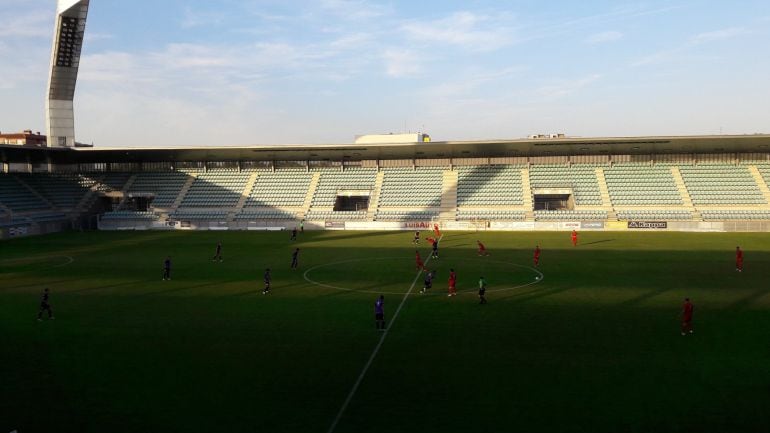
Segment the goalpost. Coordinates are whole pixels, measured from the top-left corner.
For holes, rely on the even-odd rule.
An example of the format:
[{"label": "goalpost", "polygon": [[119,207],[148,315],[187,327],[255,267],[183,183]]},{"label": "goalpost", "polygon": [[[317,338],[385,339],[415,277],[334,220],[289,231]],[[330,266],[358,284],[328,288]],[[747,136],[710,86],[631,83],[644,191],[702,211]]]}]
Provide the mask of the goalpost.
[{"label": "goalpost", "polygon": [[475,230],[475,232],[484,231],[486,231],[489,227],[489,220],[484,219],[474,218],[471,222],[471,223]]}]

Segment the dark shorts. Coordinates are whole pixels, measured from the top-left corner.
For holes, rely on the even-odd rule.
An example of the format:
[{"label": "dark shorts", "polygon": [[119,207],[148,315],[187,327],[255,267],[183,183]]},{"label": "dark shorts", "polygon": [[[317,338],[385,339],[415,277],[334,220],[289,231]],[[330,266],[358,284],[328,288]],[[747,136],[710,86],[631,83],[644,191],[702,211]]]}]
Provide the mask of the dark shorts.
[{"label": "dark shorts", "polygon": [[384,314],[382,313],[376,313],[375,316],[375,320],[379,321],[384,320]]},{"label": "dark shorts", "polygon": [[40,307],[40,309],[46,310],[51,308],[49,303],[45,302],[41,302]]},{"label": "dark shorts", "polygon": [[426,283],[424,286],[424,287],[430,289],[428,288],[432,288],[432,283]]}]

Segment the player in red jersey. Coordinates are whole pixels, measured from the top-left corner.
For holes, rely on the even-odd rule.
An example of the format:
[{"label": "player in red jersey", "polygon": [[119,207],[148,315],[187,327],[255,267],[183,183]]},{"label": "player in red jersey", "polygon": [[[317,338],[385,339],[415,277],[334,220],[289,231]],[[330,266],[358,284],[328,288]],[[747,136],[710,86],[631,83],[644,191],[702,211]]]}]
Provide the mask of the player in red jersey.
[{"label": "player in red jersey", "polygon": [[436,237],[436,238],[440,238],[441,236],[441,232],[440,232],[438,224],[434,224],[433,230]]},{"label": "player in red jersey", "polygon": [[571,234],[571,238],[573,246],[577,246],[578,238],[578,234],[574,229]]},{"label": "player in red jersey", "polygon": [[685,298],[685,301],[683,305],[682,316],[682,322],[681,335],[684,336],[688,333],[691,334],[693,333],[693,328],[692,324],[694,307],[689,298]]},{"label": "player in red jersey", "polygon": [[421,258],[420,254],[418,250],[415,251],[416,255],[415,258],[416,262],[416,266],[417,270],[425,270],[424,264]]},{"label": "player in red jersey", "polygon": [[540,253],[541,251],[538,244],[536,247],[534,251],[533,260],[535,268],[536,267],[538,267],[539,263]]},{"label": "player in red jersey", "polygon": [[736,248],[736,271],[741,272],[742,272],[743,268],[743,252],[738,245]]},{"label": "player in red jersey", "polygon": [[478,240],[477,239],[478,251],[478,255],[481,256],[488,256],[489,254],[486,250],[486,249],[485,245]]},{"label": "player in red jersey", "polygon": [[449,297],[456,296],[456,279],[457,277],[455,272],[453,268],[451,268],[449,277],[448,282],[448,295]]}]

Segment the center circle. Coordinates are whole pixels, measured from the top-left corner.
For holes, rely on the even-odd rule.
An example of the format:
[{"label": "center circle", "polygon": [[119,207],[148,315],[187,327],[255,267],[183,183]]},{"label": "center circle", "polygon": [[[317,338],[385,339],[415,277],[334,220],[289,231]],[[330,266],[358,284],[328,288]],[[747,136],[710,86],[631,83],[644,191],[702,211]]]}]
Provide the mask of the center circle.
[{"label": "center circle", "polygon": [[[418,277],[414,257],[382,257],[356,258],[322,264],[311,267],[304,272],[303,277],[307,282],[320,287],[343,291],[378,294],[406,294],[414,280],[413,293],[422,288],[425,272],[421,272]],[[518,289],[542,282],[543,274],[534,268],[509,262],[494,260],[484,257],[463,259],[456,265],[445,263],[441,259],[428,261],[425,268],[436,273],[430,293],[445,293],[448,289],[449,268],[454,267],[457,274],[457,293],[476,293],[478,289],[477,283],[480,276],[484,276],[488,284],[487,292],[497,292]]]}]

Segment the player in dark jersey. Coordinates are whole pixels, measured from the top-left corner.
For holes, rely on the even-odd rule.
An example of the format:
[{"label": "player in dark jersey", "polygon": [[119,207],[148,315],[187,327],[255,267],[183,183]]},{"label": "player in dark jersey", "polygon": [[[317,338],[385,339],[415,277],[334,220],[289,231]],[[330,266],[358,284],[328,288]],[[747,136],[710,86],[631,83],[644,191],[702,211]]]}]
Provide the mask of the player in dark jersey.
[{"label": "player in dark jersey", "polygon": [[52,309],[50,305],[49,299],[50,293],[49,288],[45,288],[43,294],[41,298],[40,307],[37,317],[37,321],[42,321],[42,315],[44,311],[47,311],[49,319],[53,320],[54,318]]},{"label": "player in dark jersey", "polygon": [[380,295],[380,297],[376,300],[374,309],[375,313],[375,320],[377,329],[381,331],[385,331],[384,307],[384,295]]},{"label": "player in dark jersey", "polygon": [[420,232],[418,231],[416,231],[414,235],[413,242],[413,244],[419,244],[420,238]]},{"label": "player in dark jersey", "polygon": [[222,252],[222,246],[221,242],[218,242],[216,248],[215,254],[213,258],[212,257],[212,261],[217,261],[221,262],[223,261]]},{"label": "player in dark jersey", "polygon": [[743,268],[743,252],[738,245],[736,248],[736,271],[738,272],[742,272]]},{"label": "player in dark jersey", "polygon": [[170,256],[167,256],[165,260],[164,259],[163,275],[163,279],[164,281],[169,280],[171,280],[171,261]]},{"label": "player in dark jersey", "polygon": [[295,226],[292,230],[291,238],[290,239],[291,241],[295,241],[297,238],[297,229]]},{"label": "player in dark jersey", "polygon": [[296,248],[292,254],[292,258],[291,269],[297,269],[298,265],[298,257],[300,249],[298,248]]},{"label": "player in dark jersey", "polygon": [[435,259],[437,259],[439,258],[438,249],[439,240],[437,239],[433,239],[432,244],[432,253],[431,257]]},{"label": "player in dark jersey", "polygon": [[539,265],[540,254],[541,252],[539,245],[536,245],[533,256],[533,262],[535,267],[538,267]]},{"label": "player in dark jersey", "polygon": [[480,304],[486,304],[487,302],[485,295],[487,283],[483,276],[479,278],[479,288],[478,295],[480,300]]},{"label": "player in dark jersey", "polygon": [[425,293],[430,289],[432,288],[432,283],[434,278],[435,278],[436,273],[435,269],[434,271],[431,271],[427,272],[424,278],[424,286],[420,293]]},{"label": "player in dark jersey", "polygon": [[271,289],[271,282],[272,278],[271,276],[271,272],[269,268],[267,268],[264,273],[263,279],[264,281],[264,288],[262,292],[262,294],[269,294]]}]

